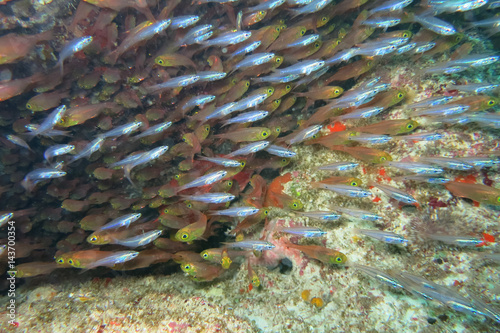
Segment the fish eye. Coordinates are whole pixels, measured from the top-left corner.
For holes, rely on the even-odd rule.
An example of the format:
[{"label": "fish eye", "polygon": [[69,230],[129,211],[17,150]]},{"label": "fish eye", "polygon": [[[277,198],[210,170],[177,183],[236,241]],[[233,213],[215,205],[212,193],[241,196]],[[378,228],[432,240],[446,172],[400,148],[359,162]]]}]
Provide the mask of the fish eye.
[{"label": "fish eye", "polygon": [[339,94],[341,92],[339,91],[341,90],[338,89],[334,90],[335,95],[336,94]]},{"label": "fish eye", "polygon": [[184,266],[185,271],[186,270],[190,270],[191,269],[191,265],[188,264]]},{"label": "fish eye", "polygon": [[279,26],[275,28],[276,33],[277,32],[280,32],[280,27]]},{"label": "fish eye", "polygon": [[206,259],[207,257],[208,259],[208,254],[207,253],[203,253],[202,256],[202,257]]},{"label": "fish eye", "polygon": [[497,198],[497,202],[499,202],[500,204],[500,196],[498,197]]},{"label": "fish eye", "polygon": [[228,181],[227,184],[230,188],[233,184],[233,182],[232,181]]},{"label": "fish eye", "polygon": [[306,29],[302,29],[300,32],[301,37],[302,36],[306,33]]},{"label": "fish eye", "polygon": [[289,161],[285,158],[284,158],[280,161],[283,163],[285,163]]},{"label": "fish eye", "polygon": [[354,181],[353,182],[352,181],[350,185],[353,186],[358,186],[358,183]]},{"label": "fish eye", "polygon": [[187,208],[191,208],[194,206],[190,203],[189,203],[187,204],[186,205]]},{"label": "fish eye", "polygon": [[246,161],[245,163],[244,161],[240,163],[240,166],[243,167],[246,165]]},{"label": "fish eye", "polygon": [[75,262],[71,259],[69,259],[68,262],[70,265],[73,265],[74,263]]},{"label": "fish eye", "polygon": [[263,131],[261,134],[262,137],[266,137],[270,134],[266,131]]},{"label": "fish eye", "polygon": [[273,94],[274,93],[274,89],[272,88],[270,88],[267,90],[268,94]]},{"label": "fish eye", "polygon": [[187,140],[185,136],[183,136],[182,139],[183,142],[186,142]]},{"label": "fish eye", "polygon": [[275,130],[275,131],[279,133],[281,130],[281,128],[280,127],[276,127]]},{"label": "fish eye", "polygon": [[280,63],[281,61],[281,57],[276,57],[275,61],[276,63]]},{"label": "fish eye", "polygon": [[186,239],[190,236],[186,233],[182,233],[181,237],[182,239]]},{"label": "fish eye", "polygon": [[280,27],[281,30],[283,30],[287,28],[287,25],[286,24],[282,24]]},{"label": "fish eye", "polygon": [[398,93],[397,97],[399,98],[403,98],[405,96],[401,93]]},{"label": "fish eye", "polygon": [[324,17],[321,18],[321,21],[325,22],[329,19],[328,18],[324,16]]},{"label": "fish eye", "polygon": [[409,123],[411,124],[409,124],[405,127],[408,129],[412,129],[414,127],[413,124]]},{"label": "fish eye", "polygon": [[315,134],[310,138],[315,139],[319,137],[319,134],[315,133],[317,134]]},{"label": "fish eye", "polygon": [[490,106],[492,106],[496,104],[497,103],[493,100],[490,100],[486,103]]},{"label": "fish eye", "polygon": [[386,157],[382,156],[381,158],[380,156],[380,161],[384,162],[385,160],[386,162]]},{"label": "fish eye", "polygon": [[335,261],[340,263],[344,260],[342,258],[338,256],[338,258],[337,256],[335,260],[337,260]]},{"label": "fish eye", "polygon": [[204,129],[207,133],[210,129],[210,126],[209,125],[205,125],[207,126],[204,126]]},{"label": "fish eye", "polygon": [[168,210],[167,208],[163,210],[163,213],[168,214],[169,212],[169,208]]},{"label": "fish eye", "polygon": [[157,59],[157,64],[162,65],[164,64],[164,61],[160,59],[158,61]]},{"label": "fish eye", "polygon": [[264,15],[267,13],[264,11],[259,11],[259,15]]},{"label": "fish eye", "polygon": [[462,35],[458,35],[455,40],[458,42],[462,39]]},{"label": "fish eye", "polygon": [[179,179],[181,178],[180,174],[176,174],[174,177],[174,179],[178,180]]},{"label": "fish eye", "polygon": [[28,109],[32,109],[32,105],[29,103],[27,103],[26,106]]},{"label": "fish eye", "polygon": [[291,205],[295,208],[299,207],[297,206],[299,205],[295,202]]},{"label": "fish eye", "polygon": [[[269,210],[265,209],[267,210],[264,210],[264,215],[268,215],[269,214]],[[499,197],[499,199],[500,199],[500,198]]]},{"label": "fish eye", "polygon": [[246,87],[249,87],[250,86],[250,82],[247,81],[245,84]]},{"label": "fish eye", "polygon": [[97,240],[97,236],[94,236],[90,238],[90,242],[96,242]]},{"label": "fish eye", "polygon": [[64,263],[64,259],[63,258],[59,258],[58,260],[57,258],[57,263],[62,264]]}]

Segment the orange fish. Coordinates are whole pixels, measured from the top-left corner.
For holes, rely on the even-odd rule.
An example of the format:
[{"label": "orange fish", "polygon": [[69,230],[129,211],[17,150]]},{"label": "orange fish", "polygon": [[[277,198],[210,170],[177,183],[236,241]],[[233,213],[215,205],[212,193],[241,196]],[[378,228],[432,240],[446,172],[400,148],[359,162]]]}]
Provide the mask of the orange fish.
[{"label": "orange fish", "polygon": [[447,190],[451,192],[454,196],[463,197],[482,203],[486,204],[495,205],[500,205],[500,189],[480,184],[473,184],[458,182],[451,182],[444,184]]},{"label": "orange fish", "polygon": [[343,264],[347,261],[347,257],[342,253],[338,251],[324,247],[315,245],[300,245],[294,244],[287,242],[289,243],[285,243],[286,247],[295,249],[300,251],[304,253],[308,256],[312,258],[320,261],[326,264]]}]

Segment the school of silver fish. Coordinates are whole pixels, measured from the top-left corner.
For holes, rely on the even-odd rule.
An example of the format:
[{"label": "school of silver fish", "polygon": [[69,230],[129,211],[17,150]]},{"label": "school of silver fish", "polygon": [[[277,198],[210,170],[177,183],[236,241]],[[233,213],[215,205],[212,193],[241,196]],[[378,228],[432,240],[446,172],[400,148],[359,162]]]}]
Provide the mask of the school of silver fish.
[{"label": "school of silver fish", "polygon": [[[500,31],[499,1],[487,0],[312,0],[196,1],[85,0],[57,27],[41,32],[2,31],[0,38],[0,94],[1,158],[0,265],[20,279],[49,274],[57,269],[93,269],[134,270],[173,260],[194,281],[210,281],[230,275],[236,264],[248,263],[249,280],[255,288],[261,284],[251,266],[267,251],[278,251],[277,241],[322,263],[351,267],[394,288],[441,303],[454,310],[500,323],[500,313],[472,292],[466,297],[454,289],[403,271],[390,272],[348,261],[349,254],[319,245],[301,245],[301,238],[325,237],[330,229],[304,225],[276,226],[268,217],[283,215],[325,222],[346,218],[374,222],[373,229],[356,228],[357,239],[369,239],[408,248],[413,240],[392,231],[391,223],[361,202],[386,200],[411,214],[421,214],[430,208],[452,206],[465,199],[465,204],[485,207],[498,217],[500,187],[493,181],[500,165],[498,105],[500,82],[467,82],[466,75],[497,71],[500,57],[478,42],[478,35],[486,41]],[[337,152],[339,161],[316,161],[318,175],[332,175],[310,182],[308,191],[329,193],[330,209],[304,211],[305,201],[286,193],[286,184],[298,177],[292,166],[309,157],[297,153],[306,147]],[[447,229],[447,233],[428,232],[425,239],[450,246],[483,249],[495,242],[496,230],[482,230],[482,236],[461,235]],[[440,140],[456,136],[457,148],[465,130],[488,140],[473,150],[439,154]],[[384,67],[395,63],[412,64],[415,91],[384,73]],[[456,199],[444,202],[423,194],[422,188],[448,192]],[[16,227],[17,248],[10,250],[6,233]],[[422,86],[424,78],[439,81],[432,89]],[[489,252],[484,257],[499,262],[498,254]],[[17,267],[8,267],[7,262],[16,260]]]}]

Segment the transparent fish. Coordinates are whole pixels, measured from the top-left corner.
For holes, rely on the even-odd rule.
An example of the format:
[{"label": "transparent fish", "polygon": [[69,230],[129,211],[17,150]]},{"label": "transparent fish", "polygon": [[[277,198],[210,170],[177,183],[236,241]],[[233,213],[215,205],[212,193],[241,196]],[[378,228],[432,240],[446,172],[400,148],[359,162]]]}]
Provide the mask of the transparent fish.
[{"label": "transparent fish", "polygon": [[372,194],[370,191],[362,189],[358,187],[348,185],[338,184],[324,184],[318,183],[318,187],[321,188],[333,191],[340,195],[356,198],[362,198],[372,196]]},{"label": "transparent fish", "polygon": [[297,155],[296,154],[296,153],[290,150],[280,146],[274,145],[269,145],[265,150],[270,154],[282,157],[291,158]]},{"label": "transparent fish", "polygon": [[338,163],[334,163],[318,167],[318,170],[333,171],[347,171],[352,170],[359,166],[359,163],[351,162],[336,162]]},{"label": "transparent fish", "polygon": [[122,227],[129,227],[131,223],[135,222],[136,221],[142,216],[141,213],[131,213],[133,214],[129,214],[121,216],[107,223],[98,229],[99,231],[112,229],[116,229]]},{"label": "transparent fish", "polygon": [[203,186],[207,185],[212,184],[219,181],[224,178],[227,174],[227,171],[223,170],[219,170],[205,175],[198,178],[178,188],[177,191],[178,192],[191,188]]},{"label": "transparent fish", "polygon": [[142,246],[149,244],[161,236],[162,232],[162,230],[152,230],[136,236],[124,239],[114,239],[112,244],[116,244],[132,248],[134,248]]},{"label": "transparent fish", "polygon": [[361,134],[354,136],[349,137],[348,140],[352,141],[356,141],[361,143],[370,144],[383,144],[388,142],[392,140],[392,137],[387,135],[381,135],[365,133],[361,133]]},{"label": "transparent fish", "polygon": [[204,193],[206,194],[192,195],[185,195],[181,196],[183,199],[193,201],[197,201],[207,203],[222,203],[229,202],[235,199],[235,196],[231,194],[227,193]]},{"label": "transparent fish", "polygon": [[230,216],[237,217],[235,216],[242,217],[252,215],[253,215],[259,212],[259,209],[252,206],[247,206],[243,207],[233,207],[228,209],[216,211],[212,211],[210,215],[219,215]]},{"label": "transparent fish", "polygon": [[133,184],[130,174],[132,169],[142,164],[145,164],[157,159],[161,156],[166,153],[169,148],[168,146],[159,146],[161,147],[154,148],[141,154],[138,158],[127,164],[123,166],[124,170],[124,174],[127,179]]},{"label": "transparent fish", "polygon": [[306,237],[306,238],[313,237],[319,237],[323,236],[327,233],[326,232],[319,228],[307,227],[284,227],[286,228],[281,228],[277,230],[281,232],[282,232],[296,235]]},{"label": "transparent fish", "polygon": [[173,29],[186,28],[198,22],[200,18],[199,16],[195,15],[185,15],[187,16],[183,16],[173,17],[171,20],[170,28]]},{"label": "transparent fish", "polygon": [[105,139],[101,137],[98,137],[92,141],[88,144],[79,152],[71,157],[71,158],[68,162],[68,164],[76,161],[83,158],[87,158],[91,156],[92,154],[100,149]]},{"label": "transparent fish", "polygon": [[338,211],[356,218],[369,221],[377,221],[382,220],[382,217],[374,213],[368,211],[350,208],[349,208],[334,206],[335,207],[331,207],[337,211]]},{"label": "transparent fish", "polygon": [[434,97],[426,99],[423,100],[412,104],[406,105],[406,107],[411,108],[422,108],[433,107],[447,103],[453,99],[453,96],[437,96],[439,97]]},{"label": "transparent fish", "polygon": [[52,111],[36,129],[26,134],[33,136],[41,135],[41,134],[53,129],[53,128],[56,124],[60,123],[63,116],[67,109],[65,105],[61,105]]},{"label": "transparent fish", "polygon": [[246,54],[254,51],[263,43],[260,41],[254,41],[247,45],[243,46],[235,51],[231,54],[230,58],[232,58],[236,56]]},{"label": "transparent fish", "polygon": [[350,264],[349,266],[362,272],[382,282],[383,283],[395,288],[404,289],[403,285],[399,283],[398,278],[381,270],[377,269],[373,267],[365,266],[357,264]]},{"label": "transparent fish", "polygon": [[341,216],[341,215],[334,212],[324,211],[309,211],[307,212],[294,212],[297,214],[307,217],[324,221],[331,221],[338,220]]},{"label": "transparent fish", "polygon": [[319,132],[321,131],[322,127],[322,125],[314,125],[300,131],[292,137],[286,140],[286,142],[290,145],[296,144],[311,138]]},{"label": "transparent fish", "polygon": [[453,158],[437,157],[421,157],[420,160],[438,165],[442,167],[454,170],[462,170],[460,171],[468,170],[472,169],[474,166],[468,163]]},{"label": "transparent fish", "polygon": [[415,162],[403,162],[392,161],[385,163],[389,166],[408,171],[418,174],[434,175],[443,173],[445,171],[441,168],[437,167],[430,164]]},{"label": "transparent fish", "polygon": [[64,155],[69,153],[75,149],[75,145],[65,144],[58,144],[60,145],[55,145],[50,147],[45,150],[44,155],[44,157],[50,164],[53,157]]},{"label": "transparent fish", "polygon": [[70,57],[74,54],[82,50],[91,44],[93,40],[93,36],[84,36],[75,39],[66,44],[63,48],[59,54],[59,60],[55,67],[60,67],[61,77],[63,73],[63,64],[66,59]]},{"label": "transparent fish", "polygon": [[226,155],[226,157],[231,157],[243,155],[246,155],[258,152],[258,151],[263,150],[270,144],[268,141],[260,141],[252,143],[251,143]]},{"label": "transparent fish", "polygon": [[270,61],[275,57],[275,53],[257,53],[249,56],[246,56],[243,60],[236,64],[233,70],[244,69],[260,65],[266,63]]},{"label": "transparent fish", "polygon": [[146,88],[149,93],[153,93],[166,89],[171,89],[181,87],[185,87],[193,84],[198,81],[201,77],[195,74],[187,74],[189,75],[185,75],[173,78],[162,83],[148,87]]},{"label": "transparent fish", "polygon": [[257,121],[262,119],[268,116],[269,112],[267,111],[250,111],[252,112],[247,112],[243,113],[224,122],[223,125],[224,126],[237,123],[239,124],[243,124]]},{"label": "transparent fish", "polygon": [[358,232],[367,236],[369,236],[389,244],[401,244],[406,245],[409,241],[402,236],[392,232],[381,231],[379,230],[357,229],[357,233]]},{"label": "transparent fish", "polygon": [[115,138],[124,135],[128,135],[137,130],[144,125],[143,124],[143,123],[139,121],[134,121],[134,122],[123,125],[106,132],[98,135],[98,137],[105,138]]},{"label": "transparent fish", "polygon": [[168,121],[170,122],[163,122],[153,126],[149,127],[148,129],[141,133],[133,137],[134,140],[161,133],[168,129],[172,124],[172,122]]},{"label": "transparent fish", "polygon": [[226,247],[231,248],[238,248],[251,249],[259,251],[267,250],[271,250],[276,247],[273,244],[266,241],[254,240],[245,240],[247,241],[243,241],[228,243],[223,243]]},{"label": "transparent fish", "polygon": [[39,168],[41,169],[36,169],[28,173],[20,184],[28,191],[31,191],[37,183],[45,180],[50,179],[58,178],[66,176],[67,172],[54,168]]},{"label": "transparent fish", "polygon": [[232,32],[232,31],[220,35],[212,39],[204,41],[203,43],[208,46],[226,46],[240,43],[246,40],[251,37],[252,33],[251,31],[238,31]]},{"label": "transparent fish", "polygon": [[378,188],[384,192],[385,194],[394,199],[410,205],[418,204],[417,200],[407,193],[401,190],[391,186],[371,182],[370,185]]},{"label": "transparent fish", "polygon": [[239,167],[241,166],[241,162],[239,161],[225,158],[213,157],[208,157],[200,156],[199,158],[200,160],[209,161],[218,165],[221,165],[227,167]]}]

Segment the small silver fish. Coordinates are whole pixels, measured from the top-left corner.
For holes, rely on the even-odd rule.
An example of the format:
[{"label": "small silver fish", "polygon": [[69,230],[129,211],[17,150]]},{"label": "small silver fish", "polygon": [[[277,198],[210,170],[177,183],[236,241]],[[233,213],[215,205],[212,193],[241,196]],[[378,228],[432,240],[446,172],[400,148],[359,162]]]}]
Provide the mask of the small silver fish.
[{"label": "small silver fish", "polygon": [[334,212],[326,211],[309,211],[307,212],[295,212],[296,214],[307,217],[324,221],[331,221],[338,220],[341,216],[341,215]]},{"label": "small silver fish", "polygon": [[207,40],[202,43],[207,46],[227,46],[237,44],[242,42],[246,40],[251,37],[252,33],[249,31],[234,31],[236,32],[231,31],[220,35],[213,39]]},{"label": "small silver fish", "polygon": [[349,208],[334,206],[335,207],[331,207],[337,211],[338,211],[353,217],[369,221],[377,221],[382,220],[382,217],[374,213],[368,211],[350,208]]},{"label": "small silver fish", "polygon": [[68,164],[72,163],[80,159],[90,157],[92,154],[100,149],[105,139],[101,137],[98,137],[92,141],[83,148],[80,152],[75,155],[74,154],[68,162]]},{"label": "small silver fish", "polygon": [[231,194],[221,192],[223,193],[208,193],[196,195],[185,195],[181,196],[184,200],[199,201],[199,202],[210,203],[222,203],[229,202],[235,199],[235,196]]},{"label": "small silver fish", "polygon": [[404,202],[402,203],[413,205],[418,204],[418,201],[413,197],[409,194],[401,190],[391,186],[372,182],[369,183],[370,186],[374,186],[381,190],[382,191],[387,195],[392,198],[399,201]]},{"label": "small silver fish", "polygon": [[237,217],[241,217],[253,215],[259,212],[259,209],[252,206],[245,206],[241,207],[234,207],[227,209],[223,210],[213,211],[209,214],[214,215],[220,215]]},{"label": "small silver fish", "polygon": [[34,137],[35,136],[40,135],[43,133],[53,129],[54,126],[60,122],[65,113],[67,109],[66,105],[61,105],[52,111],[36,129],[26,134]]},{"label": "small silver fish", "polygon": [[124,172],[125,177],[129,180],[132,185],[133,183],[130,176],[130,174],[132,169],[139,165],[148,163],[156,159],[157,159],[168,151],[169,147],[167,146],[159,146],[161,147],[154,148],[141,154],[139,158],[136,159],[132,162],[123,166]]},{"label": "small silver fish", "polygon": [[358,187],[348,185],[338,184],[326,184],[318,183],[318,187],[324,189],[330,190],[335,192],[340,195],[356,198],[362,198],[372,196],[372,194],[370,191],[362,189]]},{"label": "small silver fish", "polygon": [[232,157],[236,156],[252,154],[264,149],[268,146],[269,146],[270,142],[266,141],[258,141],[249,144],[226,155],[226,157]]},{"label": "small silver fish", "polygon": [[239,161],[225,158],[213,157],[208,157],[200,156],[199,158],[200,160],[209,161],[218,165],[221,165],[227,167],[239,167],[241,166],[241,162]]},{"label": "small silver fish", "polygon": [[246,57],[235,65],[233,69],[234,72],[234,70],[250,68],[251,67],[260,65],[266,63],[270,61],[275,57],[275,53],[257,53]]},{"label": "small silver fish", "polygon": [[402,236],[395,233],[391,232],[376,230],[361,229],[357,229],[357,232],[377,239],[384,242],[391,244],[401,244],[406,245],[409,241]]},{"label": "small silver fish", "polygon": [[205,175],[198,178],[184,185],[180,186],[177,190],[177,192],[178,192],[191,188],[203,186],[207,185],[212,184],[219,181],[224,178],[227,174],[227,171],[223,170],[219,170]]},{"label": "small silver fish", "polygon": [[7,140],[14,144],[27,149],[30,150],[32,150],[31,149],[24,139],[22,139],[15,135],[9,134],[10,135],[6,135]]},{"label": "small silver fish", "polygon": [[285,140],[287,141],[284,141],[290,145],[302,142],[310,138],[311,138],[321,131],[322,127],[322,125],[314,125],[300,131],[289,139]]},{"label": "small silver fish", "polygon": [[39,168],[41,169],[36,169],[28,173],[20,184],[29,192],[32,191],[35,185],[40,182],[49,179],[64,177],[66,174],[66,172],[55,168]]},{"label": "small silver fish", "polygon": [[161,133],[169,128],[172,124],[173,123],[169,121],[167,122],[163,122],[153,126],[149,127],[148,129],[141,133],[131,138],[135,140],[149,136],[154,135]]},{"label": "small silver fish", "polygon": [[338,163],[334,163],[318,167],[318,170],[333,171],[347,171],[352,170],[359,166],[359,163],[351,162],[336,162]]},{"label": "small silver fish", "polygon": [[97,229],[97,230],[101,231],[103,230],[116,229],[122,227],[129,227],[131,223],[132,223],[138,220],[142,215],[141,213],[131,213],[133,214],[128,214],[114,219],[106,224]]},{"label": "small silver fish", "polygon": [[238,123],[239,124],[244,124],[257,121],[262,119],[268,116],[269,112],[267,111],[250,111],[252,112],[247,112],[243,113],[224,122],[222,127],[232,124]]},{"label": "small silver fish", "polygon": [[92,43],[94,37],[90,36],[82,36],[84,37],[77,38],[71,41],[65,45],[59,54],[59,59],[55,67],[60,67],[60,75],[63,76],[63,64],[65,60],[73,55],[78,52],[81,51]]},{"label": "small silver fish", "polygon": [[278,229],[278,231],[291,234],[302,236],[307,238],[314,237],[319,237],[323,236],[328,232],[326,232],[319,228],[307,227],[284,227],[286,228],[282,228]]},{"label": "small silver fish", "polygon": [[135,251],[117,251],[117,252],[113,254],[102,259],[96,261],[84,267],[86,269],[90,269],[95,268],[101,266],[111,267],[117,264],[120,264],[131,260],[135,258],[139,255],[139,252]]},{"label": "small silver fish", "polygon": [[60,145],[55,145],[50,147],[46,149],[44,153],[44,157],[47,162],[51,163],[51,159],[57,156],[63,155],[69,153],[75,149],[75,145],[65,144],[58,144]]},{"label": "small silver fish", "polygon": [[159,92],[160,91],[166,89],[171,89],[181,87],[185,87],[189,85],[191,85],[198,81],[200,78],[198,75],[194,74],[187,74],[189,75],[185,75],[173,78],[162,83],[148,87],[146,89],[150,94]]},{"label": "small silver fish", "polygon": [[421,157],[420,160],[441,166],[442,167],[454,170],[458,170],[463,171],[472,169],[474,166],[470,164],[463,161],[452,158],[438,157]]},{"label": "small silver fish", "polygon": [[251,249],[259,251],[268,250],[275,248],[275,245],[266,241],[254,240],[247,240],[243,241],[227,243],[223,243],[226,247],[231,248],[238,248]]},{"label": "small silver fish", "polygon": [[297,155],[296,154],[296,153],[283,147],[275,145],[269,145],[265,150],[270,154],[282,157],[291,158]]},{"label": "small silver fish", "polygon": [[199,78],[198,82],[210,82],[220,80],[226,77],[228,73],[223,72],[213,71],[203,71],[196,73]]},{"label": "small silver fish", "polygon": [[113,239],[111,243],[133,248],[148,245],[162,235],[162,230],[153,230],[136,236],[125,239]]},{"label": "small silver fish", "polygon": [[200,18],[199,16],[195,15],[185,15],[187,16],[183,16],[173,17],[171,20],[170,28],[173,29],[185,28],[190,26],[198,22]]},{"label": "small silver fish", "polygon": [[144,125],[141,121],[135,121],[133,122],[119,126],[111,130],[101,134],[96,135],[99,137],[106,138],[115,138],[124,135],[128,135],[137,130]]}]

